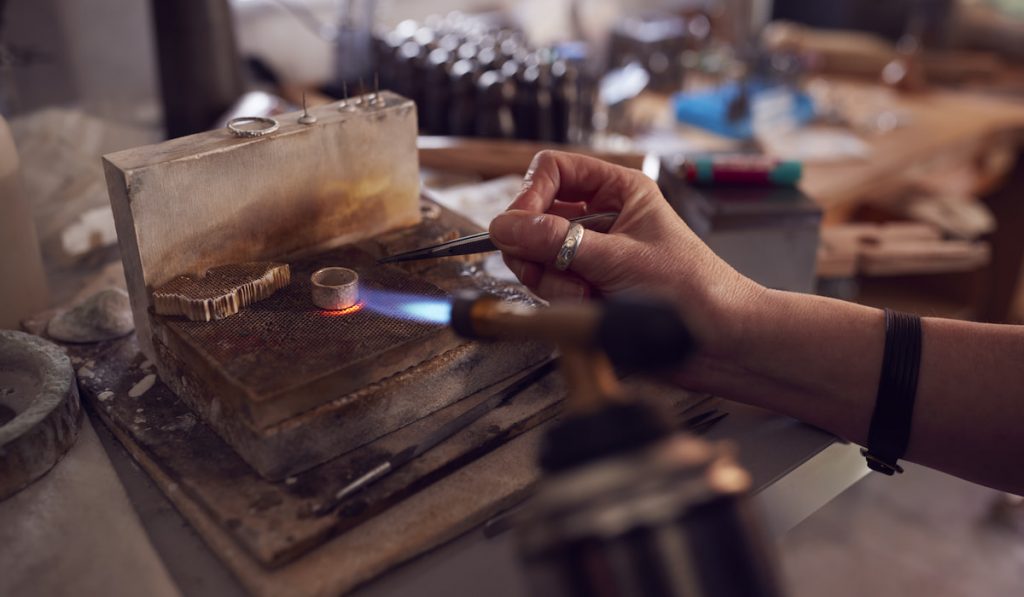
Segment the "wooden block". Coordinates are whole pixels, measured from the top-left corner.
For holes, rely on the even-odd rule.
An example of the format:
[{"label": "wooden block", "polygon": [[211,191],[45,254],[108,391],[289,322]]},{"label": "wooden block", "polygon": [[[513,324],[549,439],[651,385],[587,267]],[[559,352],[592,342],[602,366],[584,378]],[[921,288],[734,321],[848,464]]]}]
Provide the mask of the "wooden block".
[{"label": "wooden block", "polygon": [[[143,393],[131,391],[153,371],[132,337],[116,341],[96,359],[95,375],[81,379],[83,397],[138,459],[140,451],[160,464],[156,466],[173,480],[176,492],[200,503],[220,528],[259,565],[275,567],[302,556],[337,534],[353,530],[415,492],[555,415],[565,387],[559,374],[550,374],[503,407],[492,411],[455,436],[358,494],[330,515],[316,516],[311,512],[340,488],[383,460],[428,437],[432,432],[486,398],[511,380],[501,380],[459,402],[392,432],[367,445],[293,477],[270,481],[255,472],[202,420],[159,379]],[[462,497],[448,505],[456,510],[464,506]],[[374,560],[385,554],[366,555]],[[413,542],[406,549],[415,550]]]},{"label": "wooden block", "polygon": [[[873,272],[886,271],[887,247],[894,245],[898,248],[903,243],[925,243],[926,248],[941,242],[941,230],[929,224],[910,222],[889,222],[884,224],[866,223],[854,223],[822,227],[820,243],[817,254],[817,276],[824,278],[846,278],[853,277],[864,268],[864,254],[868,255],[867,269]],[[904,260],[901,264],[895,264],[895,271],[902,271],[911,264]],[[933,262],[925,264],[928,269],[936,266]]]},{"label": "wooden block", "polygon": [[960,241],[923,241],[894,241],[863,249],[861,255],[861,272],[866,275],[875,276],[883,276],[970,271],[983,267],[989,262],[991,251],[988,243]]},{"label": "wooden block", "polygon": [[290,281],[290,267],[286,264],[267,262],[232,264],[214,268],[200,276],[185,274],[171,280],[153,292],[154,312],[159,315],[183,316],[193,321],[209,321],[224,318],[238,313],[241,308],[270,296],[277,290],[288,285]]},{"label": "wooden block", "polygon": [[342,112],[331,105],[309,109],[319,119],[315,125],[297,124],[298,112],[277,116],[281,127],[274,133],[258,138],[237,138],[224,128],[104,156],[104,165],[133,312],[143,349],[149,357],[154,355],[148,318],[152,290],[183,274],[200,274],[213,267],[234,263],[270,260],[287,261],[291,256],[347,244],[420,222],[416,110],[413,102],[389,92],[382,92],[383,105]]}]

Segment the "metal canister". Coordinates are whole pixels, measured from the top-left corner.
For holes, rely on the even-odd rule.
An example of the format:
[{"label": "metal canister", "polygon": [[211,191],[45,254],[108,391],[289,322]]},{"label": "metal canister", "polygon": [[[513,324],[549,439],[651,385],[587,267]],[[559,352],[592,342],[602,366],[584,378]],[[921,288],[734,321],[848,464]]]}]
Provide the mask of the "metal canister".
[{"label": "metal canister", "polygon": [[622,455],[603,458],[562,471],[543,482],[519,529],[520,552],[528,570],[532,595],[775,597],[780,594],[770,551],[759,530],[749,502],[750,476],[734,461],[729,450],[692,436],[676,435]]}]

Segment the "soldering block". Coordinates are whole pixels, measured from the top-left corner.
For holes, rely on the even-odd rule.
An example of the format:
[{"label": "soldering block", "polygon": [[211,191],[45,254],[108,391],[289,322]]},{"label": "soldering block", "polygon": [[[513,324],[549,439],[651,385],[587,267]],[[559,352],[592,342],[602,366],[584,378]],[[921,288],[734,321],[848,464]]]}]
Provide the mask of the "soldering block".
[{"label": "soldering block", "polygon": [[[400,429],[538,362],[549,355],[552,347],[536,343],[478,343],[459,338],[442,322],[418,320],[401,315],[405,300],[445,301],[454,293],[472,289],[496,293],[510,300],[533,301],[518,285],[498,282],[460,261],[442,260],[416,272],[375,262],[381,255],[394,253],[399,247],[428,245],[444,232],[471,233],[479,230],[459,215],[442,208],[440,216],[405,230],[291,260],[291,283],[236,314],[220,320],[193,321],[177,316],[152,316],[155,363],[161,379],[263,477],[274,480],[299,473]],[[354,308],[338,311],[321,310],[312,302],[310,274],[326,266],[341,264],[358,272],[363,298]]]},{"label": "soldering block", "polygon": [[416,110],[413,102],[391,92],[380,92],[381,102],[358,110],[338,110],[334,104],[309,109],[319,120],[311,126],[298,123],[300,112],[278,115],[279,129],[262,137],[240,138],[223,128],[107,155],[103,161],[131,303],[142,350],[151,358],[155,357],[151,336],[152,290],[183,274],[199,275],[212,268],[229,264],[262,261],[288,262],[292,258],[370,238],[381,233],[415,225],[420,222]]}]

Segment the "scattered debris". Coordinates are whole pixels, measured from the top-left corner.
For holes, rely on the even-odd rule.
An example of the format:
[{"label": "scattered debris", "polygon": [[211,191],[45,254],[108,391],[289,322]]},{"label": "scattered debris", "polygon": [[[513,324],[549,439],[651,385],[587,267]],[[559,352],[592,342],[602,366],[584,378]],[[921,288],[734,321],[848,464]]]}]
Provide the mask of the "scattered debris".
[{"label": "scattered debris", "polygon": [[161,430],[167,432],[173,432],[178,431],[186,433],[190,432],[195,425],[197,421],[196,417],[191,414],[185,414],[176,418],[174,422],[168,424],[160,427]]},{"label": "scattered debris", "polygon": [[148,390],[152,388],[156,380],[156,374],[149,374],[144,377],[131,388],[128,393],[129,397],[133,398],[137,398],[145,394]]},{"label": "scattered debris", "polygon": [[47,332],[52,338],[65,342],[80,343],[100,342],[124,336],[132,332],[134,327],[128,296],[124,291],[116,288],[109,288],[96,293],[78,305],[58,314],[48,323]]},{"label": "scattered debris", "polygon": [[114,392],[110,391],[105,391],[98,394],[97,397],[99,401],[104,402],[110,399],[114,396]]},{"label": "scattered debris", "polygon": [[77,373],[79,377],[84,378],[90,378],[94,377],[94,372],[90,369],[89,369],[87,365],[83,365],[82,367],[78,369]]},{"label": "scattered debris", "polygon": [[60,232],[60,245],[64,254],[72,258],[77,258],[88,253],[97,248],[114,244],[117,239],[114,222],[113,215],[109,206],[103,205],[88,210],[79,215],[77,219]]}]

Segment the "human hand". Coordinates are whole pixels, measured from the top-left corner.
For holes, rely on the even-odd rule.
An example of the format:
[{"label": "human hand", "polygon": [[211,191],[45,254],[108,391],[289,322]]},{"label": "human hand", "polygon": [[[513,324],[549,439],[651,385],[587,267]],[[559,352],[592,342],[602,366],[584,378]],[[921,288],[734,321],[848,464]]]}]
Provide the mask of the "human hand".
[{"label": "human hand", "polygon": [[[721,332],[734,324],[734,308],[756,294],[761,287],[736,272],[715,255],[672,210],[654,182],[640,172],[581,155],[555,151],[542,151],[535,157],[525,177],[522,190],[506,211],[495,218],[490,225],[490,236],[500,250],[507,265],[528,288],[547,300],[582,300],[588,297],[634,291],[667,295],[677,302],[704,346],[721,341]],[[553,266],[570,224],[567,218],[611,210],[621,213],[607,233],[587,230],[568,269],[563,272]]]}]

